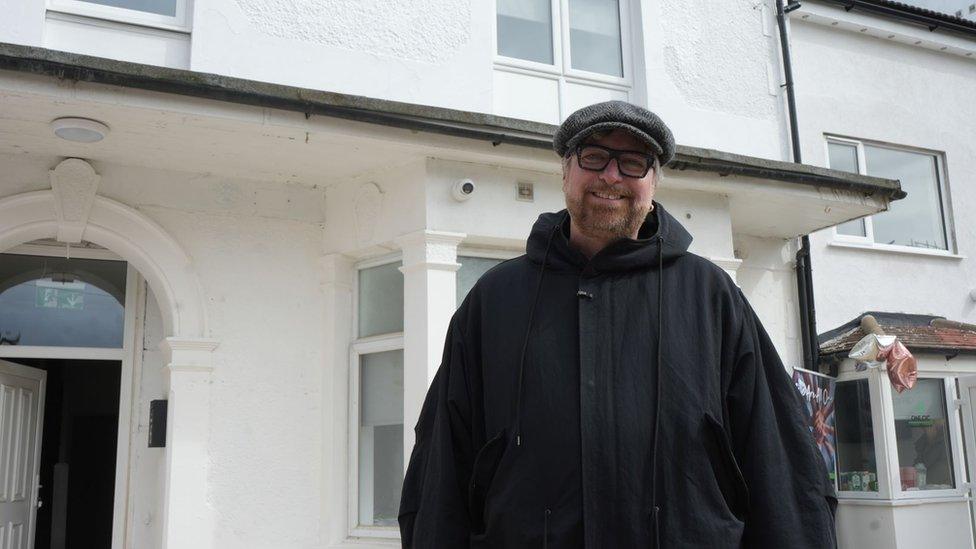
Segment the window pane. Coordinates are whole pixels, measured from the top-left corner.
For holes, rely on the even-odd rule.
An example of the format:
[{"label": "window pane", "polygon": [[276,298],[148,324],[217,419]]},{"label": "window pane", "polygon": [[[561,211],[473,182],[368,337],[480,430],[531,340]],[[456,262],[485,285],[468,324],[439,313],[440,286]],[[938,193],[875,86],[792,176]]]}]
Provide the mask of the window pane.
[{"label": "window pane", "polygon": [[873,216],[874,240],[879,243],[946,250],[947,246],[942,212],[937,161],[934,155],[870,146],[865,146],[865,159],[867,170],[870,175],[900,180],[902,187],[909,195],[904,199],[892,202],[888,211]]},{"label": "window pane", "polygon": [[914,388],[899,394],[893,393],[893,402],[902,490],[922,490],[949,489],[954,487],[952,458],[947,419],[944,385],[942,379],[919,379]]},{"label": "window pane", "polygon": [[90,3],[123,8],[167,16],[175,17],[177,0],[80,0]]},{"label": "window pane", "polygon": [[126,267],[124,262],[4,254],[0,256],[0,345],[58,346],[122,348]]},{"label": "window pane", "polygon": [[[828,158],[830,168],[853,173],[859,173],[859,170],[856,146],[852,145],[833,142],[828,142]],[[844,235],[863,236],[867,235],[863,218],[841,224],[837,226],[837,232]]]},{"label": "window pane", "polygon": [[359,302],[358,306],[359,322],[359,338],[380,334],[401,332],[403,328],[403,277],[399,269],[401,263],[397,262],[359,270]]},{"label": "window pane", "polygon": [[458,260],[461,266],[458,272],[457,281],[457,288],[456,305],[459,307],[471,289],[484,273],[496,265],[503,261],[499,259],[482,258],[466,256],[460,256]]},{"label": "window pane", "polygon": [[499,55],[553,65],[551,0],[497,0],[497,46]]},{"label": "window pane", "polygon": [[877,492],[877,470],[872,423],[872,414],[869,391],[869,384],[867,379],[837,383],[835,402],[836,423],[837,457],[839,476],[839,488],[843,491],[864,491]]},{"label": "window pane", "polygon": [[359,475],[360,525],[396,526],[403,476],[404,459],[403,444],[403,350],[397,350],[360,356],[360,420]]},{"label": "window pane", "polygon": [[859,171],[856,146],[832,142],[828,142],[829,165],[831,169],[846,171],[852,173],[859,173]]},{"label": "window pane", "polygon": [[572,68],[615,76],[623,77],[620,22],[618,0],[569,0],[570,37]]}]

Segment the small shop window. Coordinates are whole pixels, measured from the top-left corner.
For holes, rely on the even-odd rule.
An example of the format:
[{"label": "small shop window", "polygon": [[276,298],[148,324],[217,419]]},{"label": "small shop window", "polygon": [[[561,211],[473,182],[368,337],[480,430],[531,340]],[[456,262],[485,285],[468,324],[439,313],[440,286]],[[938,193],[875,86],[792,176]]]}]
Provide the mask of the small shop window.
[{"label": "small shop window", "polygon": [[901,485],[902,491],[954,489],[952,452],[950,442],[945,387],[942,379],[919,379],[913,389],[893,396],[894,415]]},{"label": "small shop window", "polygon": [[126,280],[126,262],[8,254],[0,254],[0,345],[102,348],[121,348],[123,342],[124,308]]},{"label": "small shop window", "polygon": [[837,459],[839,475],[839,487],[840,491],[865,492],[878,492],[878,479],[869,384],[867,379],[850,381],[837,383],[835,397],[837,448]]}]

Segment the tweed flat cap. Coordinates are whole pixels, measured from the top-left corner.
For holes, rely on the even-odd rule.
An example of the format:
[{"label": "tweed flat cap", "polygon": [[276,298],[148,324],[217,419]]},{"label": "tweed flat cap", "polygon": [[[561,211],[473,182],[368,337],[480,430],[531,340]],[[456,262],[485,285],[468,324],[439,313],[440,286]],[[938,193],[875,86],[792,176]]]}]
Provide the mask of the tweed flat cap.
[{"label": "tweed flat cap", "polygon": [[567,117],[554,134],[553,147],[556,153],[563,157],[569,152],[574,150],[585,139],[594,132],[622,129],[630,132],[647,143],[658,156],[663,167],[675,156],[675,142],[672,132],[656,114],[644,108],[627,102],[615,100],[595,104],[579,109]]}]

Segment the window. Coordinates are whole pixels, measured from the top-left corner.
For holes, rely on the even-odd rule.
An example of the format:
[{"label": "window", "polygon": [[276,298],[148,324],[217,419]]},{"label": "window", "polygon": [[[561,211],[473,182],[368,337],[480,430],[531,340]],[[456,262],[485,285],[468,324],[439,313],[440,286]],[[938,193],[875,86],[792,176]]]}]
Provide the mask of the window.
[{"label": "window", "polygon": [[878,480],[871,406],[869,379],[857,380],[837,383],[835,396],[837,457],[839,476],[839,490],[857,492],[878,492]]},{"label": "window", "polygon": [[0,256],[0,345],[106,348],[122,349],[123,343],[124,309],[127,268],[125,262],[4,254]]},{"label": "window", "polygon": [[404,450],[403,309],[403,277],[399,269],[401,262],[359,268],[357,282],[357,340],[353,343],[354,371],[352,386],[358,450],[357,479],[358,516],[356,525],[360,527],[396,527],[404,467]]},{"label": "window", "polygon": [[459,307],[469,292],[473,287],[480,277],[493,267],[503,261],[503,259],[469,256],[458,256],[458,261],[461,265],[457,275],[456,305]]},{"label": "window", "polygon": [[858,141],[831,137],[827,142],[829,164],[831,168],[857,173],[900,180],[902,187],[908,194],[906,198],[891,203],[890,210],[869,217],[841,224],[835,228],[837,239],[887,247],[951,251],[947,218],[947,206],[942,157],[937,154]]},{"label": "window", "polygon": [[903,491],[951,489],[955,487],[953,476],[953,463],[947,409],[945,385],[942,379],[917,379],[915,387],[909,391],[892,395],[901,487]]},{"label": "window", "polygon": [[51,10],[70,13],[98,18],[181,31],[189,31],[189,20],[187,16],[189,9],[189,0],[48,0],[48,5]]},{"label": "window", "polygon": [[497,53],[500,57],[551,66],[555,70],[578,76],[599,75],[620,79],[625,78],[624,67],[625,36],[621,22],[625,1],[619,0],[496,0],[496,33]]}]

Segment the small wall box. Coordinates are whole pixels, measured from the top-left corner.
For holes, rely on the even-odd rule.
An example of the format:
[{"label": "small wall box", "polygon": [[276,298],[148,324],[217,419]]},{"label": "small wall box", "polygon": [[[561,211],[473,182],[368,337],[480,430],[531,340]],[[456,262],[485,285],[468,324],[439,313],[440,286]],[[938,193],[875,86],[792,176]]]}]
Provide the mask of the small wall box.
[{"label": "small wall box", "polygon": [[154,400],[150,402],[149,417],[148,444],[148,448],[162,448],[166,446],[166,436],[167,420],[168,400]]}]

